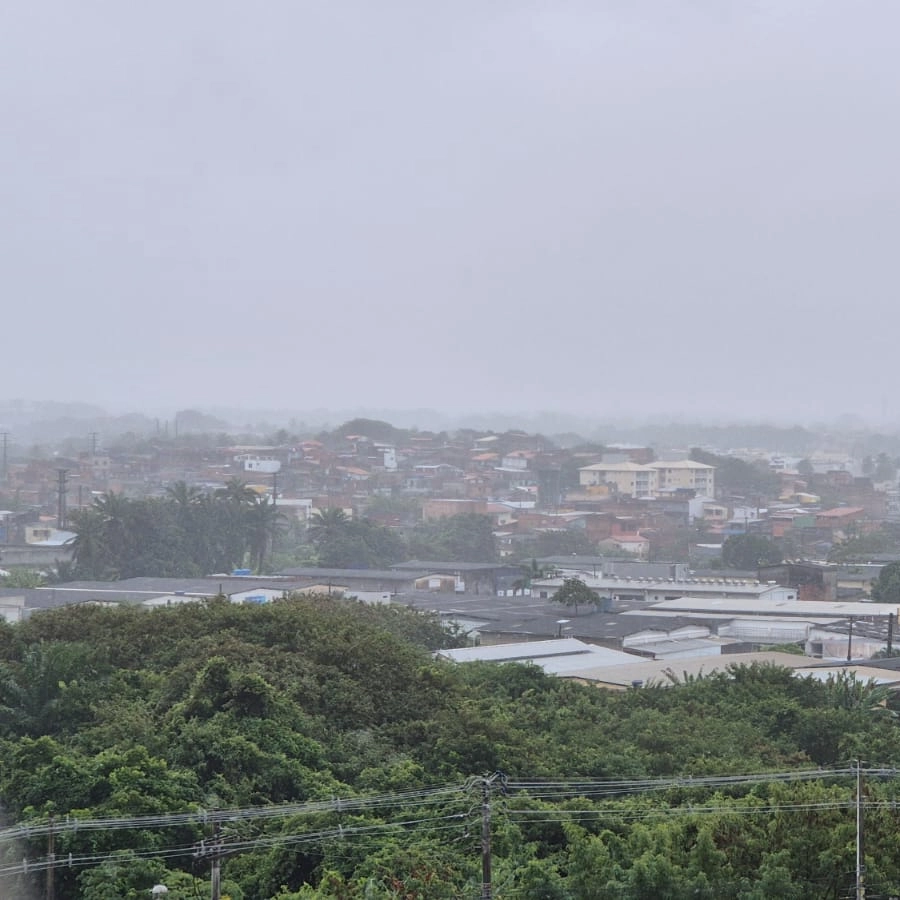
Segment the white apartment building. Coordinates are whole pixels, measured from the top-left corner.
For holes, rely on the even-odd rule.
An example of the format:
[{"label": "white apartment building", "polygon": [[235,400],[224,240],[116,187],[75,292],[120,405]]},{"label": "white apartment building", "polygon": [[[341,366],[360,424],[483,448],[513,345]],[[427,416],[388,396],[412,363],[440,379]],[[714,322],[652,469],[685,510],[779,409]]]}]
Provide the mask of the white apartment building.
[{"label": "white apartment building", "polygon": [[715,467],[690,460],[654,462],[644,465],[631,462],[599,463],[579,468],[579,480],[582,487],[607,487],[617,494],[633,498],[653,498],[664,492],[682,489],[694,490],[700,496],[713,497],[715,489]]},{"label": "white apartment building", "polygon": [[656,495],[657,487],[657,471],[650,466],[629,462],[618,463],[598,463],[579,469],[579,479],[581,487],[611,487],[617,494],[634,498],[652,497]]},{"label": "white apartment building", "polygon": [[713,497],[715,489],[715,467],[710,465],[686,459],[687,460],[653,462],[648,465],[657,471],[657,486],[659,491],[679,489],[692,489],[702,496]]}]

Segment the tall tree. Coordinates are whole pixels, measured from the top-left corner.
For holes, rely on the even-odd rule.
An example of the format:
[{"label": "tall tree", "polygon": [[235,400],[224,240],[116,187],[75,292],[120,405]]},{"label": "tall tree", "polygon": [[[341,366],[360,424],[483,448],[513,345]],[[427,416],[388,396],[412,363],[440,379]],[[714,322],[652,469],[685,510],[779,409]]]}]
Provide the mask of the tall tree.
[{"label": "tall tree", "polygon": [[496,562],[497,553],[492,520],[488,516],[477,514],[463,514],[422,523],[414,528],[409,536],[410,555],[421,559],[483,563]]},{"label": "tall tree", "polygon": [[314,512],[309,521],[309,531],[314,540],[319,540],[343,532],[349,524],[351,519],[342,508],[330,507]]},{"label": "tall tree", "polygon": [[900,562],[892,562],[882,568],[876,581],[871,590],[871,598],[874,602],[891,604],[900,606]]},{"label": "tall tree", "polygon": [[72,548],[75,573],[77,577],[91,579],[115,576],[112,558],[105,541],[105,525],[103,516],[97,509],[89,507],[75,511],[70,518],[69,527],[76,534],[69,544]]},{"label": "tall tree", "polygon": [[735,569],[754,570],[760,566],[777,564],[782,561],[782,552],[773,541],[760,535],[748,534],[730,536],[722,545],[722,562],[726,567]]},{"label": "tall tree", "polygon": [[274,501],[270,502],[266,497],[256,496],[254,500],[245,510],[244,517],[246,523],[248,544],[256,572],[262,573],[266,555],[277,533],[287,528],[287,521],[284,513],[280,511]]},{"label": "tall tree", "polygon": [[779,477],[764,463],[751,463],[736,457],[714,454],[695,447],[690,451],[690,458],[695,461],[716,467],[715,479],[717,492],[740,495],[748,499],[777,496],[780,489]]},{"label": "tall tree", "polygon": [[574,608],[576,617],[578,614],[578,607],[596,604],[599,598],[596,592],[589,588],[584,581],[574,577],[564,579],[563,584],[552,597],[553,601],[562,605]]},{"label": "tall tree", "polygon": [[198,487],[194,485],[189,485],[183,480],[179,480],[166,488],[166,496],[180,509],[187,509],[193,506],[199,505],[204,495],[203,491]]},{"label": "tall tree", "polygon": [[127,557],[130,546],[130,539],[128,523],[133,501],[123,494],[112,491],[107,491],[93,500],[92,507],[101,518],[103,539],[111,556],[115,559],[117,564]]},{"label": "tall tree", "polygon": [[216,497],[232,502],[240,506],[251,504],[258,495],[246,482],[237,477],[233,477],[226,482],[224,486],[216,491]]},{"label": "tall tree", "polygon": [[309,532],[321,565],[328,567],[345,568],[382,568],[400,560],[406,555],[406,549],[402,539],[395,530],[379,524],[368,519],[354,520],[348,517],[342,509],[330,508],[317,512],[312,516],[309,526]]}]

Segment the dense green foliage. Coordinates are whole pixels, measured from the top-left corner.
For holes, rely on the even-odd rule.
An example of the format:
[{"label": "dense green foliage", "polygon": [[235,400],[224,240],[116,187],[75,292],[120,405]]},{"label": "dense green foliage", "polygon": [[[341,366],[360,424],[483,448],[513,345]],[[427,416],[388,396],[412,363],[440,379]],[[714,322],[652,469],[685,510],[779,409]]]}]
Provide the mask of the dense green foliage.
[{"label": "dense green foliage", "polygon": [[403,540],[396,531],[377,524],[367,519],[353,520],[338,508],[329,508],[315,514],[311,519],[309,530],[317,555],[316,560],[319,565],[331,568],[384,568],[405,558],[406,550]]},{"label": "dense green foliage", "polygon": [[410,557],[419,559],[481,563],[487,563],[496,561],[496,546],[490,517],[478,514],[462,514],[422,523],[411,532],[408,543]]},{"label": "dense green foliage", "polygon": [[862,465],[863,474],[870,477],[876,482],[892,482],[896,480],[897,474],[897,460],[890,457],[887,453],[881,452],[874,458],[871,456],[864,457]]},{"label": "dense green foliage", "polygon": [[554,594],[552,599],[557,603],[567,607],[573,607],[577,616],[579,606],[589,606],[597,603],[599,598],[598,594],[586,585],[581,579],[571,577],[563,579],[563,584]]},{"label": "dense green foliage", "polygon": [[74,576],[85,579],[110,579],[143,576],[195,576],[229,571],[248,562],[261,571],[272,541],[287,524],[282,513],[268,500],[235,479],[218,491],[208,494],[181,481],[169,488],[165,498],[131,499],[122,494],[108,492],[95,499],[91,506],[73,514],[71,525],[76,534],[74,541]]},{"label": "dense green foliage", "polygon": [[900,606],[900,562],[893,562],[883,567],[878,578],[872,587],[871,598],[874,602],[887,603]]},{"label": "dense green foliage", "polygon": [[60,575],[89,580],[109,580],[142,576],[201,576],[247,566],[262,574],[272,559],[280,566],[317,565],[332,568],[383,568],[412,557],[444,561],[493,562],[497,556],[490,517],[479,515],[462,515],[414,525],[405,533],[365,518],[353,519],[341,509],[331,508],[315,513],[306,532],[299,531],[274,504],[236,479],[212,494],[181,482],[174,484],[162,498],[134,499],[110,491],[95,499],[91,506],[73,514],[71,525],[76,534],[73,544],[75,562]]},{"label": "dense green foliage", "polygon": [[342,509],[330,508],[313,514],[309,527],[309,534],[318,564],[327,567],[354,568],[382,568],[412,557],[436,561],[491,562],[497,558],[491,519],[487,515],[465,514],[415,524],[404,532],[386,527],[366,518],[352,519]]},{"label": "dense green foliage", "polygon": [[598,549],[597,544],[593,541],[582,531],[563,529],[556,530],[542,530],[526,536],[517,544],[517,555],[519,559],[526,560],[533,558],[557,556],[586,555],[597,555]]},{"label": "dense green foliage", "polygon": [[761,535],[744,534],[730,536],[722,545],[722,562],[725,567],[748,570],[754,570],[761,566],[773,565],[781,562],[783,558],[781,550],[773,541]]},{"label": "dense green foliage", "polygon": [[853,536],[839,543],[834,544],[828,554],[828,561],[833,562],[864,562],[880,554],[900,552],[900,538],[896,526],[892,525],[878,530]]},{"label": "dense green foliage", "polygon": [[[900,733],[881,690],[844,678],[823,683],[771,667],[737,667],[724,674],[617,693],[550,677],[532,666],[444,663],[428,652],[453,640],[433,618],[399,608],[307,597],[247,608],[221,601],[149,611],[84,606],[39,614],[19,626],[0,626],[0,797],[8,819],[34,825],[19,847],[5,844],[1,866],[46,855],[47,839],[37,826],[56,815],[56,853],[94,856],[93,864],[55,870],[59,900],[147,897],[153,883],[166,883],[173,899],[208,895],[209,858],[193,856],[213,834],[201,815],[174,826],[70,827],[73,821],[299,803],[282,815],[230,814],[222,826],[226,890],[234,900],[478,896],[480,795],[465,788],[468,777],[503,771],[511,787],[495,792],[492,816],[495,898],[836,898],[846,895],[853,868],[853,779],[816,779],[802,783],[735,783],[710,790],[692,781],[704,776],[833,766],[860,757],[893,766],[900,764]],[[895,807],[896,781],[871,779],[866,816],[870,896],[900,889]],[[595,779],[639,779],[678,775],[665,790],[598,789]],[[28,880],[0,879],[1,896],[27,897]],[[567,791],[546,783],[573,778],[587,781]],[[44,877],[37,871],[29,884],[36,897]]]},{"label": "dense green foliage", "polygon": [[733,456],[715,454],[695,447],[690,451],[690,458],[695,461],[716,467],[715,479],[718,492],[733,496],[739,496],[750,500],[760,497],[778,496],[779,478],[764,462],[752,463]]}]

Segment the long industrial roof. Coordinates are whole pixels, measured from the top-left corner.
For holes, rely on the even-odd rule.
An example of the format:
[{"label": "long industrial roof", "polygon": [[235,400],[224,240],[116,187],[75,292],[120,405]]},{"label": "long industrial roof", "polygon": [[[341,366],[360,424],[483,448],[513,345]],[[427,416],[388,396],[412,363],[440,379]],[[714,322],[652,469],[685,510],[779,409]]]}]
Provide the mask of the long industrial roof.
[{"label": "long industrial roof", "polygon": [[574,638],[566,638],[557,640],[527,641],[453,649],[440,651],[441,656],[457,662],[485,661],[492,662],[526,662],[538,665],[549,673],[554,674],[579,670],[589,667],[620,665],[629,663],[638,658],[631,654],[587,643]]},{"label": "long industrial roof", "polygon": [[840,601],[806,601],[759,597],[749,600],[738,597],[699,597],[689,595],[652,604],[649,609],[656,611],[696,612],[705,614],[722,613],[735,615],[748,614],[771,616],[793,616],[842,619],[852,616],[859,617],[885,616],[898,613],[898,608],[892,605],[868,602]]}]

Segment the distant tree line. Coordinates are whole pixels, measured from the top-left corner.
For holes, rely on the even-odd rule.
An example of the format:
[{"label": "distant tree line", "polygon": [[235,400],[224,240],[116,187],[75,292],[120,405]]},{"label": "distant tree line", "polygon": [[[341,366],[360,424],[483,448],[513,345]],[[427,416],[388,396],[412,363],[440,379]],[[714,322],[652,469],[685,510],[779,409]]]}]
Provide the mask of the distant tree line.
[{"label": "distant tree line", "polygon": [[87,580],[111,580],[143,576],[196,577],[247,567],[260,574],[276,565],[315,565],[333,568],[382,568],[412,558],[440,561],[494,562],[497,554],[491,520],[488,516],[467,514],[417,524],[405,529],[387,527],[367,518],[353,519],[341,509],[330,508],[314,513],[306,529],[284,515],[268,497],[260,495],[236,478],[217,491],[205,492],[180,481],[168,489],[162,498],[134,499],[109,491],[72,515],[74,562],[60,567],[59,577]]},{"label": "distant tree line", "polygon": [[259,495],[240,480],[234,479],[218,490],[206,493],[181,481],[167,489],[165,498],[131,499],[120,493],[107,492],[94,500],[90,507],[76,511],[72,516],[74,563],[70,574],[77,578],[106,580],[144,576],[196,576],[229,571],[248,563],[258,571],[262,570],[275,535],[288,526],[285,517],[267,497]]},{"label": "distant tree line", "polygon": [[766,498],[778,495],[780,484],[778,475],[764,462],[752,463],[733,456],[719,455],[694,447],[689,454],[691,460],[716,467],[715,480],[717,490],[728,495],[739,496],[750,502],[757,498]]}]

